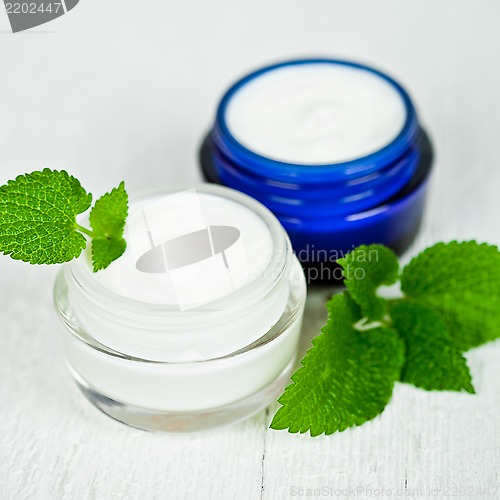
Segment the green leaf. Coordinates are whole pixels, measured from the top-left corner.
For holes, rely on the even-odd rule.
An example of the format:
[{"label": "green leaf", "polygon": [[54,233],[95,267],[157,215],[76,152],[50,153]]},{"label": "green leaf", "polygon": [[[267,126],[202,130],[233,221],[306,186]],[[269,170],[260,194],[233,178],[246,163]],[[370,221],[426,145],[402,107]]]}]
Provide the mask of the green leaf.
[{"label": "green leaf", "polygon": [[395,284],[398,278],[399,268],[398,259],[392,250],[382,245],[370,245],[368,246],[361,246],[352,251],[344,258],[338,260],[339,264],[343,267],[344,281],[352,297],[361,307],[364,315],[370,320],[381,319],[387,312],[387,300],[376,295],[379,286]]},{"label": "green leaf", "polygon": [[93,197],[81,187],[79,181],[64,171],[54,171],[47,169],[29,174],[21,175],[0,187],[0,251],[15,259],[36,264],[53,264],[67,262],[80,255],[86,244],[86,238],[77,230],[76,216],[89,208]]},{"label": "green leaf", "polygon": [[420,304],[407,300],[401,300],[394,303],[390,312],[393,326],[404,340],[406,347],[406,360],[400,380],[427,390],[443,390],[458,391],[465,390],[470,393],[474,393],[469,370],[465,359],[460,350],[450,338],[443,319],[430,309]]},{"label": "green leaf", "polygon": [[403,270],[401,281],[401,287],[404,294],[431,308],[444,318],[450,336],[463,351],[500,337],[500,253],[496,247],[471,241],[459,243],[455,241],[447,244],[439,243],[416,256]]},{"label": "green leaf", "polygon": [[126,243],[123,237],[124,228],[128,212],[128,196],[125,188],[124,181],[119,186],[101,197],[95,204],[90,214],[90,223],[93,231],[92,252],[92,259],[94,272],[108,267],[111,263],[122,255],[126,248]]},{"label": "green leaf", "polygon": [[112,262],[120,257],[124,252],[126,248],[126,242],[124,239],[108,238],[95,238],[92,243],[92,259],[94,272],[107,268]]},{"label": "green leaf", "polygon": [[361,311],[351,298],[348,291],[340,295],[335,295],[328,304],[329,312],[329,319],[321,334],[313,340],[313,346],[302,361],[302,366],[292,376],[292,381],[278,401],[283,405],[276,414],[271,424],[272,429],[287,429],[292,433],[309,431],[314,436],[342,431],[352,426],[360,425],[381,413],[391,398],[394,382],[399,379],[404,360],[404,345],[394,331],[384,328],[376,328],[365,331],[358,331],[353,327],[361,317]]}]

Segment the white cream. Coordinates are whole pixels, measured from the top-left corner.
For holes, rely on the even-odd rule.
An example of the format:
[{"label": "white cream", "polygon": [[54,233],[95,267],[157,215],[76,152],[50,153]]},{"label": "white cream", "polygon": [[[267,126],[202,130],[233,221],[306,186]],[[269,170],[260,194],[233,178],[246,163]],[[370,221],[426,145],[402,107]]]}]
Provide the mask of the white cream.
[{"label": "white cream", "polygon": [[[65,336],[69,364],[79,377],[102,395],[122,403],[155,411],[176,412],[200,411],[232,404],[262,390],[282,374],[293,361],[299,335],[305,296],[305,280],[298,261],[293,256],[284,230],[267,209],[240,193],[217,186],[205,186],[201,189],[144,197],[132,204],[126,230],[127,252],[104,271],[92,273],[88,254],[66,266],[56,288],[56,298],[61,315],[72,333]],[[231,227],[238,233],[212,230],[209,254],[197,251],[204,245],[204,238],[197,240],[196,253],[190,240],[180,255],[172,257],[169,246],[164,246],[160,261],[153,261],[153,268],[164,260],[169,272],[145,272],[138,269],[142,257],[156,247],[210,228]],[[190,263],[179,266],[178,258]]]},{"label": "white cream", "polygon": [[[199,193],[192,189],[165,196],[155,197],[132,204],[124,236],[128,243],[125,253],[107,268],[94,275],[95,280],[113,292],[143,302],[171,305],[176,304],[185,309],[221,298],[240,288],[260,274],[264,270],[272,256],[273,248],[270,230],[259,216],[241,204],[212,194]],[[224,227],[235,228],[239,233],[238,240],[223,252],[218,252],[210,259],[193,258],[196,262],[188,266],[182,266],[167,273],[145,273],[136,268],[136,263],[143,254],[167,241],[180,240],[184,236],[203,230],[208,227]],[[182,251],[190,252],[191,241],[187,240]],[[203,240],[192,243],[196,245],[204,244]],[[90,251],[86,262],[90,267]],[[209,240],[212,250],[214,242]]]},{"label": "white cream", "polygon": [[321,63],[310,63],[282,67],[264,73],[239,88],[228,102],[225,117],[229,131],[241,144],[256,153],[272,159],[293,164],[314,165],[338,163],[360,158],[379,150],[394,140],[403,128],[406,117],[404,101],[395,88],[386,80],[367,70],[339,64]]}]

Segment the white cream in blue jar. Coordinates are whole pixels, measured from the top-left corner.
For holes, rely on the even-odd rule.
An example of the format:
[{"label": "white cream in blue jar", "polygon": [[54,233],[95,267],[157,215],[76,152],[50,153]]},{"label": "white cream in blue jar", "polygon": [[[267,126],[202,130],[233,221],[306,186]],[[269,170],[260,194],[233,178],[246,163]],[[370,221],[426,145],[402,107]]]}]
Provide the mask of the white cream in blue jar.
[{"label": "white cream in blue jar", "polygon": [[240,79],[225,93],[219,104],[214,125],[203,144],[200,157],[203,174],[207,180],[237,189],[257,199],[274,212],[289,234],[294,249],[304,267],[311,270],[307,277],[312,281],[336,281],[340,275],[335,261],[360,244],[382,243],[401,254],[411,244],[420,227],[433,157],[430,141],[420,125],[412,100],[400,84],[384,73],[368,66],[352,62],[327,59],[290,60],[262,68]]}]

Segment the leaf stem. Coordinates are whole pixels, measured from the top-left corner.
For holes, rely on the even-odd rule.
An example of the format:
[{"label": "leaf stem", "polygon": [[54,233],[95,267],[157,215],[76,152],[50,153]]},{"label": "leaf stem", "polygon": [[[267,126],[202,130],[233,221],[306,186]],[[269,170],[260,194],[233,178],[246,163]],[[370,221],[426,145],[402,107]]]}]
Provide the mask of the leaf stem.
[{"label": "leaf stem", "polygon": [[93,238],[95,237],[95,234],[90,230],[76,223],[75,225],[76,229],[90,237]]}]

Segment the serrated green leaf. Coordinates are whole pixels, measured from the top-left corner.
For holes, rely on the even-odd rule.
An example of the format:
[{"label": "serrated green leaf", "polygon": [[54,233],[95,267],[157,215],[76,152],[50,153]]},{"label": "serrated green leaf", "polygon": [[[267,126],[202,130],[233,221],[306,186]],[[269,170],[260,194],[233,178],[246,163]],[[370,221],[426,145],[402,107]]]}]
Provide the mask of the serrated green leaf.
[{"label": "serrated green leaf", "polygon": [[76,229],[76,216],[89,208],[92,198],[81,186],[78,180],[63,171],[54,171],[47,168],[42,171],[37,171],[30,174],[21,175],[0,187],[0,251],[15,259],[36,264],[54,264],[67,262],[80,255],[86,244],[86,238]]},{"label": "serrated green leaf", "polygon": [[92,243],[92,259],[94,272],[107,268],[112,262],[120,257],[124,252],[126,248],[126,241],[123,239],[109,238],[111,239],[103,238],[95,238]]},{"label": "serrated green leaf", "polygon": [[466,391],[474,394],[469,368],[462,353],[450,337],[443,319],[429,308],[409,300],[401,300],[394,303],[390,312],[393,326],[404,340],[406,347],[406,361],[402,372],[401,381],[408,383],[427,390],[435,390]]},{"label": "serrated green leaf", "polygon": [[352,297],[361,307],[364,315],[370,320],[379,320],[387,313],[387,300],[376,295],[377,289],[382,285],[392,285],[398,280],[399,266],[398,259],[392,250],[382,245],[364,245],[355,249],[344,258],[338,260],[339,264],[343,267],[344,281]]},{"label": "serrated green leaf", "polygon": [[399,379],[404,360],[404,345],[395,332],[385,328],[376,328],[362,332],[355,330],[354,325],[361,317],[360,309],[351,298],[347,291],[340,295],[335,295],[328,304],[329,312],[329,319],[321,334],[313,340],[313,346],[302,361],[302,367],[292,375],[292,381],[278,401],[283,405],[276,414],[271,424],[272,429],[287,429],[292,433],[309,431],[314,436],[342,431],[352,426],[360,425],[381,413],[391,398],[395,381]]},{"label": "serrated green leaf", "polygon": [[95,204],[90,214],[90,223],[93,231],[92,250],[92,257],[93,267],[95,272],[108,267],[111,263],[122,255],[126,248],[126,243],[123,237],[124,228],[128,212],[128,197],[123,181],[119,186],[101,197]]},{"label": "serrated green leaf", "polygon": [[466,350],[500,337],[500,253],[495,246],[477,243],[473,241],[459,243],[455,241],[447,244],[439,243],[416,256],[403,270],[401,281],[401,287],[404,294],[431,308],[444,318],[450,336],[461,350]]}]

